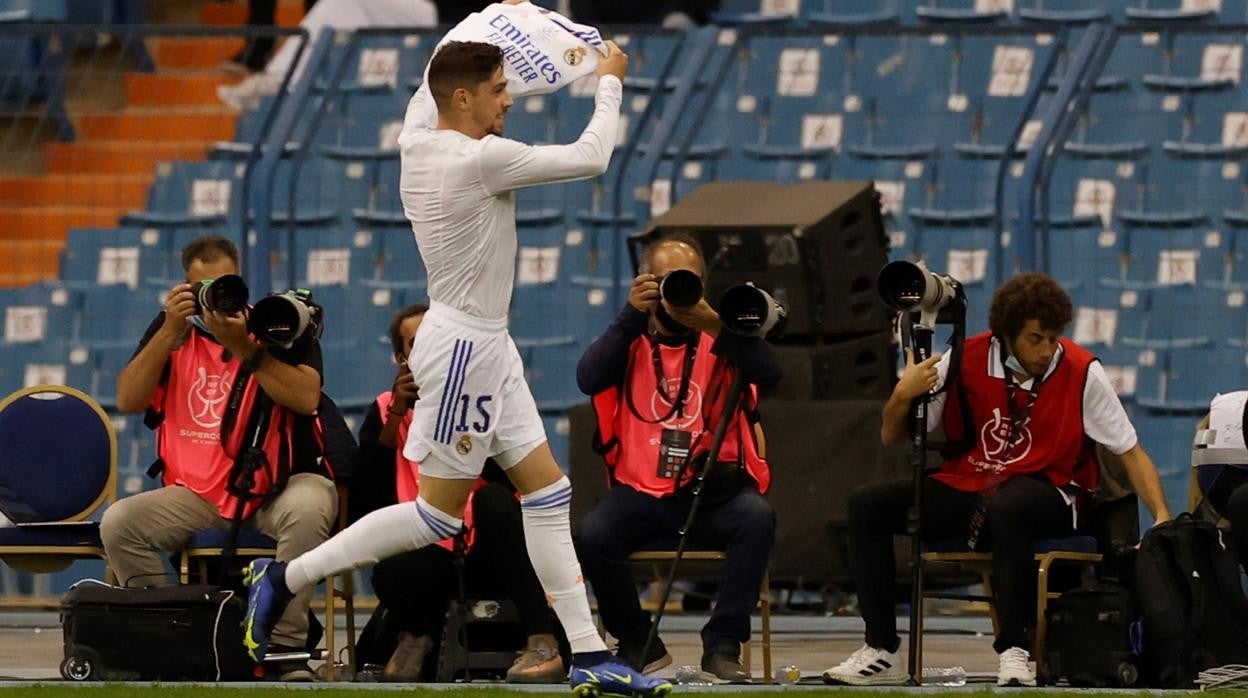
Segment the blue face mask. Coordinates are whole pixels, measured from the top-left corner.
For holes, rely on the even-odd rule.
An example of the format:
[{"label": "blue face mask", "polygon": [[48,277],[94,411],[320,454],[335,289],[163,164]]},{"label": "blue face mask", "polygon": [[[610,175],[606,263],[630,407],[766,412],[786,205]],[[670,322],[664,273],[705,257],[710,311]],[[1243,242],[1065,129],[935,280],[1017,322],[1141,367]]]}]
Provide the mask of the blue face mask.
[{"label": "blue face mask", "polygon": [[1011,355],[1006,358],[1004,363],[1007,369],[1011,370],[1018,374],[1025,375],[1030,375],[1023,367],[1016,357]]},{"label": "blue face mask", "polygon": [[195,327],[210,336],[215,337],[214,333],[207,327],[200,316],[195,315],[188,318],[188,322]]}]

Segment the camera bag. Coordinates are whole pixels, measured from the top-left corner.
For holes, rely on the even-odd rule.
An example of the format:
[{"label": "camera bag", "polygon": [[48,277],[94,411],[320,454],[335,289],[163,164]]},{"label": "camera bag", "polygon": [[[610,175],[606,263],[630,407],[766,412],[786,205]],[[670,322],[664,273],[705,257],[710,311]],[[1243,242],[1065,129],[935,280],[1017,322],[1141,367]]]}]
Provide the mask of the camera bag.
[{"label": "camera bag", "polygon": [[89,580],[76,584],[60,599],[65,653],[60,672],[67,681],[109,680],[214,681],[254,680],[258,667],[246,654],[243,641],[244,598],[234,592],[210,585],[163,586],[137,589],[116,587]]}]

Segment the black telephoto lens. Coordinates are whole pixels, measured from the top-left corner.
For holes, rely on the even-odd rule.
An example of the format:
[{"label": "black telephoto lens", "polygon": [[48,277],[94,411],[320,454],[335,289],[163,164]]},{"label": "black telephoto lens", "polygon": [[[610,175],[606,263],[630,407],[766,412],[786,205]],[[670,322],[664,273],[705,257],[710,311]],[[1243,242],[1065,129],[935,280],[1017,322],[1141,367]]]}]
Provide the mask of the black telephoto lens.
[{"label": "black telephoto lens", "polygon": [[660,295],[671,307],[686,308],[696,305],[703,298],[703,286],[701,278],[694,272],[687,270],[680,269],[667,273],[660,283]]}]

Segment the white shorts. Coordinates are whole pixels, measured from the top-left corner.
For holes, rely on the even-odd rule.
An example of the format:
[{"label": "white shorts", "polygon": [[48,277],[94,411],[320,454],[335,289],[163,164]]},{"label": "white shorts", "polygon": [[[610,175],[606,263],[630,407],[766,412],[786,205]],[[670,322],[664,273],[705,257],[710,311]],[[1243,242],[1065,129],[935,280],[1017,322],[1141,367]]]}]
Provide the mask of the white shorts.
[{"label": "white shorts", "polygon": [[506,328],[506,320],[485,320],[433,302],[418,328],[408,362],[419,394],[404,449],[404,457],[420,464],[421,474],[448,479],[476,479],[482,471],[486,457],[493,457],[504,470],[512,467],[546,440],[543,423],[526,381],[521,358]]}]

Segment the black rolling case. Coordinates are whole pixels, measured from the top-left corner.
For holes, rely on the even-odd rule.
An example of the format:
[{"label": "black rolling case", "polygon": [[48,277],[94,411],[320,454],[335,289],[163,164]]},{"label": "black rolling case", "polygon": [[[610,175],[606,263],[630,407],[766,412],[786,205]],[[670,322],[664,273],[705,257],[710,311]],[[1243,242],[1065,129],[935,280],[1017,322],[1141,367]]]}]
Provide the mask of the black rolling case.
[{"label": "black rolling case", "polygon": [[1049,683],[1065,678],[1071,685],[1099,687],[1117,686],[1126,688],[1136,685],[1140,680],[1138,643],[1139,633],[1139,611],[1133,593],[1124,587],[1104,583],[1068,591],[1050,603],[1046,611],[1047,623],[1046,651]]},{"label": "black rolling case", "polygon": [[242,623],[245,613],[245,599],[238,594],[212,585],[167,586],[143,589],[120,588],[88,581],[77,584],[61,598],[61,615],[64,637],[64,659],[60,667],[63,678],[76,681],[101,680],[225,681],[255,679],[257,667],[244,652]]}]

